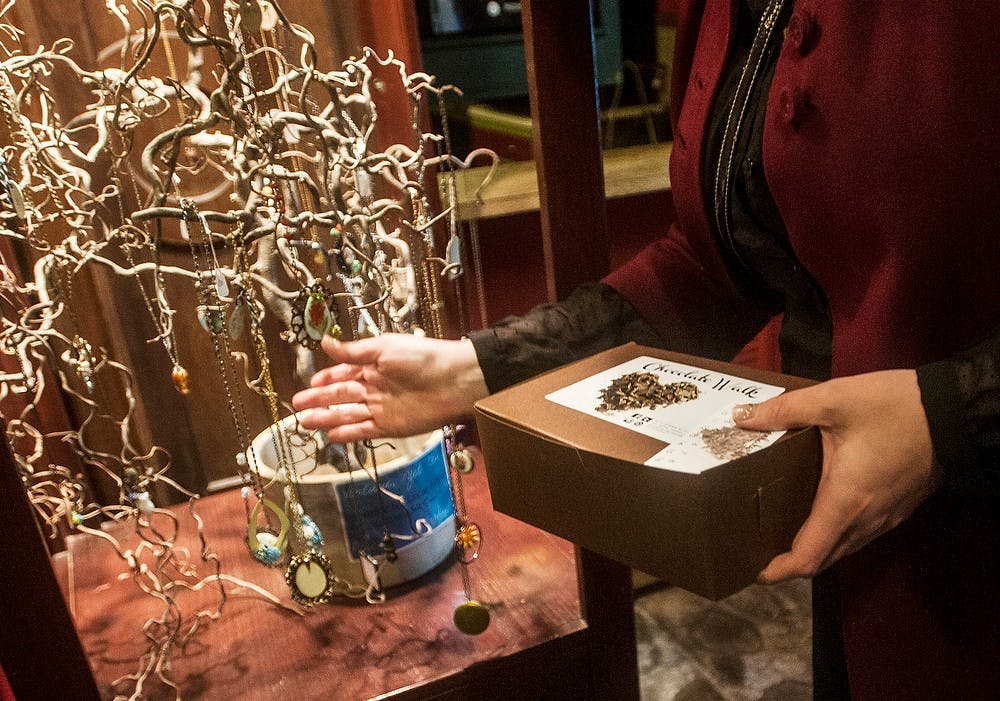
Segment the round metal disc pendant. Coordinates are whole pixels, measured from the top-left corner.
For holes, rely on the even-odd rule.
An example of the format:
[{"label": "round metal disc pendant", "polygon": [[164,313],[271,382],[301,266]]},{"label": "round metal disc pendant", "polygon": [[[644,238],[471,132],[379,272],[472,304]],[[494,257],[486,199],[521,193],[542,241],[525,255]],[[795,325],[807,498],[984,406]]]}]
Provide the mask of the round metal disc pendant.
[{"label": "round metal disc pendant", "polygon": [[297,555],[292,558],[286,572],[285,577],[293,599],[303,606],[312,606],[325,603],[329,600],[332,589],[333,574],[331,565],[326,557],[318,552],[311,551],[301,555]]},{"label": "round metal disc pendant", "polygon": [[460,631],[469,635],[478,635],[485,631],[489,625],[490,621],[490,615],[489,611],[485,606],[478,602],[473,600],[469,600],[459,605],[455,610],[453,618],[456,626]]},{"label": "round metal disc pendant", "polygon": [[474,461],[468,450],[464,449],[457,449],[449,455],[449,461],[452,468],[463,474],[471,472],[474,466]]}]

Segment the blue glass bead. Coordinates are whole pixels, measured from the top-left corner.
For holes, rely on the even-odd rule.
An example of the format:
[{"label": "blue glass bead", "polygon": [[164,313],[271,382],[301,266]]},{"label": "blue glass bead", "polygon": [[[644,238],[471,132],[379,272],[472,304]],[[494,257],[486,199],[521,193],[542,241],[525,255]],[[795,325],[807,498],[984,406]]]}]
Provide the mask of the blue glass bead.
[{"label": "blue glass bead", "polygon": [[302,514],[301,523],[303,533],[309,542],[312,548],[319,548],[323,546],[324,542],[321,532],[309,515]]},{"label": "blue glass bead", "polygon": [[277,548],[273,546],[263,546],[254,551],[254,557],[261,562],[268,565],[275,565],[279,560],[281,556],[281,551]]}]

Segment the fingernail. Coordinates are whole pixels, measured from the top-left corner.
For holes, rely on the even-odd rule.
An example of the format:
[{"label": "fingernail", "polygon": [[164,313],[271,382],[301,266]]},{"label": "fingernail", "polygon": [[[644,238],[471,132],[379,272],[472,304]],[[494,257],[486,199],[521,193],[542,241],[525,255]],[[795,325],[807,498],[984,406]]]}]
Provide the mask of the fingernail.
[{"label": "fingernail", "polygon": [[748,420],[752,418],[756,409],[756,405],[750,404],[740,404],[733,407],[732,414],[733,419],[738,422]]}]

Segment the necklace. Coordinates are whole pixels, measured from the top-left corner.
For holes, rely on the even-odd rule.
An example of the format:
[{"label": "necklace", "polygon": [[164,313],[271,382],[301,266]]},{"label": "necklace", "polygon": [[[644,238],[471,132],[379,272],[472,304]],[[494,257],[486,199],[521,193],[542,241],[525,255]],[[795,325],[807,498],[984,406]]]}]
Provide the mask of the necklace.
[{"label": "necklace", "polygon": [[[124,223],[117,231],[123,235],[121,249],[131,269],[135,271],[134,277],[146,310],[158,334],[148,342],[160,340],[172,364],[171,378],[177,391],[185,395],[190,393],[189,374],[180,361],[177,352],[172,320],[174,311],[166,301],[165,283],[159,264],[159,240],[160,223],[157,219],[157,237],[151,236],[147,230],[138,228],[127,219],[125,212],[124,197],[120,172],[121,158],[112,169],[111,178],[116,187],[119,212]],[[136,266],[133,249],[148,247],[154,267],[153,278],[157,310],[154,308],[153,301]],[[138,188],[133,178],[132,182],[136,201],[141,200]]]},{"label": "necklace", "polygon": [[[278,467],[277,474],[286,480],[284,492],[292,532],[296,537],[299,553],[292,556],[286,571],[285,578],[293,598],[303,606],[312,606],[327,602],[344,584],[334,575],[330,561],[320,551],[323,540],[318,528],[302,507],[298,490],[299,480],[296,467],[283,425],[271,372],[268,351],[261,318],[258,312],[250,270],[244,258],[246,254],[245,249],[239,255],[242,263],[239,271],[241,291],[247,308],[251,340],[260,370],[260,380],[263,384],[262,393],[269,416],[271,437]],[[242,233],[239,229],[233,246],[244,246]]]},{"label": "necklace", "polygon": [[[0,198],[5,199],[11,210],[25,225],[25,235],[30,245],[40,251],[47,251],[51,248],[49,242],[37,236],[31,219],[34,211],[10,170],[10,166],[0,149],[0,159],[2,159],[2,191],[0,191]],[[7,123],[10,138],[16,143],[24,144],[26,149],[35,142],[29,128],[25,126],[17,101],[17,94],[5,70],[0,75],[0,105]],[[30,153],[32,160],[38,159],[36,152],[32,149]]]},{"label": "necklace", "polygon": [[[486,630],[490,622],[490,610],[473,597],[470,567],[479,557],[482,544],[482,529],[470,519],[465,501],[463,478],[474,468],[474,459],[461,441],[460,434],[464,427],[452,425],[445,428],[446,447],[448,454],[449,478],[456,510],[456,529],[455,542],[461,571],[465,601],[454,610],[454,623],[459,630],[470,635],[478,635]],[[443,90],[437,93],[445,152],[439,154],[446,168],[450,236],[446,248],[446,269],[454,272],[446,277],[454,282],[459,321],[464,336],[469,323],[464,306],[461,280],[464,273],[458,219],[458,208],[455,173],[452,161],[452,145]],[[477,229],[473,238],[474,271],[481,317],[485,327],[485,294],[482,284],[482,271]]]},{"label": "necklace", "polygon": [[474,462],[472,456],[459,439],[459,434],[463,427],[457,426],[450,426],[445,429],[445,436],[449,467],[450,481],[456,512],[456,530],[455,541],[461,572],[465,601],[456,607],[453,618],[456,628],[469,635],[478,635],[485,631],[490,622],[489,609],[473,597],[469,567],[479,556],[482,543],[482,533],[480,527],[469,518],[466,506],[462,477],[473,469]]},{"label": "necklace", "polygon": [[[232,354],[223,303],[228,294],[228,285],[217,259],[211,230],[205,217],[191,200],[181,199],[180,203],[184,216],[180,222],[183,237],[189,242],[196,275],[195,283],[199,299],[198,314],[201,325],[210,334],[238,447],[236,462],[244,485],[241,489],[247,520],[246,543],[251,554],[256,560],[268,566],[279,566],[285,555],[290,523],[286,513],[266,496],[249,432],[249,423],[241,395],[238,390],[238,373],[232,363]],[[187,230],[187,217],[197,219],[201,225],[201,248],[211,262],[213,284],[206,284],[201,268],[197,246]],[[261,518],[277,518],[277,527],[261,531],[258,526]],[[256,496],[256,503],[251,509],[249,505],[251,492]]]}]

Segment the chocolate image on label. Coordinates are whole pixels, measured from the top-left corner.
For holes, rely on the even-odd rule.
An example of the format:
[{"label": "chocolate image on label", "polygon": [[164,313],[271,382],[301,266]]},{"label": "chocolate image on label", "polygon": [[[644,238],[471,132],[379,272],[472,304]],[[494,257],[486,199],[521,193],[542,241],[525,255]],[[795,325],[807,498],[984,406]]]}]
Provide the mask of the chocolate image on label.
[{"label": "chocolate image on label", "polygon": [[700,434],[706,448],[717,458],[727,462],[746,455],[753,451],[767,435],[758,431],[752,431],[732,426],[724,426],[719,428],[703,429]]},{"label": "chocolate image on label", "polygon": [[699,395],[699,388],[692,382],[679,382],[667,384],[661,383],[657,375],[649,372],[632,372],[613,380],[600,394],[601,403],[596,407],[597,411],[604,413],[612,411],[631,410],[644,408],[651,409],[696,399]]}]

